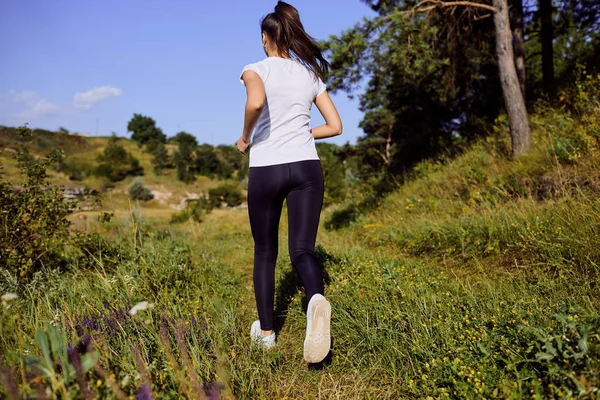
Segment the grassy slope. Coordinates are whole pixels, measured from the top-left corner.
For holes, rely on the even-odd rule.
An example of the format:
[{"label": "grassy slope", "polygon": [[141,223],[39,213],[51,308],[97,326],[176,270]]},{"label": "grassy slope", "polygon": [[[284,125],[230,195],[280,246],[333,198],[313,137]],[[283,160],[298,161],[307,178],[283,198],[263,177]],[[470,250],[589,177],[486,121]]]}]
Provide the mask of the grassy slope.
[{"label": "grassy slope", "polygon": [[[130,177],[115,184],[114,188],[102,193],[103,203],[103,211],[115,212],[118,217],[129,213],[131,207],[140,207],[144,211],[144,215],[168,217],[174,212],[173,206],[179,205],[180,201],[190,194],[205,192],[219,183],[202,176],[198,176],[196,181],[189,185],[183,183],[177,180],[175,170],[166,170],[163,175],[155,175],[151,161],[152,156],[128,139],[121,138],[118,143],[140,161],[140,165],[144,168],[143,182],[148,187],[163,194],[163,202],[156,198],[150,201],[135,205],[130,205],[127,194],[128,187],[136,177]],[[68,160],[73,160],[92,167],[97,166],[97,159],[107,145],[110,138],[106,137],[81,137],[67,136],[58,138],[34,132],[34,139],[33,144],[27,146],[35,156],[45,156],[53,147],[59,147],[64,150]],[[6,131],[0,131],[0,163],[8,181],[18,183],[21,179],[13,155],[15,150],[21,143],[14,139],[14,135],[8,136]],[[63,173],[59,173],[54,170],[48,170],[49,180],[52,184],[68,187],[85,187],[101,190],[106,183],[103,179],[93,176],[89,176],[80,181],[72,181]],[[174,153],[176,145],[167,145],[169,152]]]},{"label": "grassy slope", "polygon": [[[562,129],[580,129],[575,121],[555,121],[551,115],[533,120],[536,143],[530,155],[511,162],[497,152],[494,141],[476,146],[447,165],[422,164],[421,176],[387,197],[380,208],[341,231],[319,231],[319,252],[327,271],[326,294],[333,304],[333,356],[318,370],[306,366],[301,358],[305,322],[303,298],[298,279],[287,258],[285,217],[281,222],[276,304],[280,327],[277,351],[264,353],[249,344],[249,325],[256,318],[252,288],[252,242],[245,210],[216,210],[202,222],[169,227],[163,219],[149,215],[142,223],[121,217],[101,229],[139,249],[118,262],[98,258],[92,270],[77,270],[38,285],[31,296],[24,293],[17,306],[22,314],[24,345],[30,352],[37,352],[33,339],[35,327],[52,320],[75,326],[82,315],[97,316],[106,300],[115,307],[125,307],[143,299],[156,303],[156,310],[126,322],[112,335],[91,330],[102,361],[129,394],[141,384],[131,348],[138,345],[151,373],[154,394],[175,399],[194,375],[178,376],[191,369],[169,364],[165,343],[157,348],[160,319],[172,317],[186,322],[188,350],[194,370],[201,382],[221,382],[225,398],[464,398],[491,398],[562,397],[584,389],[591,395],[598,386],[600,346],[597,287],[600,240],[600,157],[595,148],[573,165],[562,165],[547,154],[553,135],[547,128],[563,122]],[[5,349],[18,347],[13,327],[6,323],[0,344]],[[102,378],[92,389],[102,398],[111,395]],[[147,233],[140,240],[133,239],[137,228]],[[16,352],[9,353],[8,362],[16,365]],[[192,317],[206,325],[199,329]]]}]

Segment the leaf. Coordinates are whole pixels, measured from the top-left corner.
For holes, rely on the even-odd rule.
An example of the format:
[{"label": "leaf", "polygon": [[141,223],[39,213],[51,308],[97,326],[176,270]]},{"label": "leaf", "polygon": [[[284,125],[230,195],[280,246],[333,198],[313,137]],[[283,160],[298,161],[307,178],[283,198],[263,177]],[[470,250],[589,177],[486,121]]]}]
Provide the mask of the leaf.
[{"label": "leaf", "polygon": [[37,328],[36,333],[36,341],[42,352],[48,369],[53,370],[53,364],[50,351],[50,347],[47,334],[41,328]]},{"label": "leaf", "polygon": [[589,333],[585,332],[578,342],[578,345],[582,353],[587,353],[589,349],[588,342],[588,334]]},{"label": "leaf", "polygon": [[478,347],[479,349],[484,355],[489,356],[491,352],[489,346],[486,345],[481,342],[478,342]]},{"label": "leaf", "polygon": [[545,346],[544,346],[546,349],[546,351],[554,356],[557,356],[558,354],[556,350],[552,344],[551,342],[546,342]]},{"label": "leaf", "polygon": [[82,356],[81,357],[82,368],[84,373],[86,373],[90,370],[91,370],[99,356],[98,352],[94,352],[92,353],[87,353]]},{"label": "leaf", "polygon": [[547,353],[543,352],[539,352],[535,354],[537,361],[548,361],[553,359],[554,357],[554,355]]}]

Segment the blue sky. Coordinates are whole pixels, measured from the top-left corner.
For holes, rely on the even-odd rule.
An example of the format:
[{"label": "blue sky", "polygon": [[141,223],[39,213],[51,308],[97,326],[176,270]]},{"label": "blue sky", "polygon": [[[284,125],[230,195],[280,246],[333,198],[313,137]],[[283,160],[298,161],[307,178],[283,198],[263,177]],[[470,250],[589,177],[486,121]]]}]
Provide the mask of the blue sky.
[{"label": "blue sky", "polygon": [[[272,10],[277,1],[249,0],[207,1],[199,0],[0,0],[0,125],[16,126],[28,122],[30,126],[55,130],[61,126],[73,131],[92,134],[107,135],[114,131],[121,136],[127,135],[126,124],[135,112],[151,116],[169,137],[183,129],[195,135],[200,141],[213,144],[232,143],[241,135],[245,91],[238,78],[243,65],[264,59],[260,38],[259,19]],[[319,40],[348,28],[365,16],[374,15],[360,0],[298,0],[289,2],[297,7],[307,31]],[[357,126],[361,118],[356,100],[350,101],[343,92],[333,96],[344,123],[344,135],[329,140],[340,145],[349,140],[353,144],[362,131]],[[313,106],[313,126],[323,122],[317,110]]]}]

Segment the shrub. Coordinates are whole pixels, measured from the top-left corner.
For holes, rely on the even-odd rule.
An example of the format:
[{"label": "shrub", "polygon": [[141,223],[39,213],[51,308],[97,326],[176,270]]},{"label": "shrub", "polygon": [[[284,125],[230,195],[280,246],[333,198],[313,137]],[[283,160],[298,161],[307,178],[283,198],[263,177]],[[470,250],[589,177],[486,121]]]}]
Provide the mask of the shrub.
[{"label": "shrub", "polygon": [[152,153],[153,157],[151,161],[154,166],[154,170],[156,175],[161,175],[164,169],[172,167],[171,159],[169,155],[168,151],[166,147],[163,143],[159,143],[153,150]]},{"label": "shrub", "polygon": [[[47,180],[46,169],[51,163],[59,162],[61,152],[56,151],[51,153],[47,158],[38,160],[32,157],[23,147],[16,152],[16,157],[21,174],[26,178],[23,187],[13,187],[0,175],[0,224],[0,242],[2,246],[0,250],[0,264],[12,274],[16,275],[20,279],[28,279],[45,264],[50,262],[56,266],[60,266],[62,257],[64,253],[64,244],[69,235],[68,229],[70,224],[67,217],[72,211],[69,204],[63,201],[63,196],[61,188],[54,186],[50,186]],[[27,128],[21,128],[21,134],[25,137],[31,137],[31,131]]]},{"label": "shrub", "polygon": [[208,197],[206,196],[202,196],[197,199],[188,200],[187,207],[183,210],[179,212],[172,214],[170,223],[174,223],[172,224],[186,222],[191,217],[194,221],[198,222],[202,222],[204,216],[208,214],[212,211],[213,207]]},{"label": "shrub", "polygon": [[111,141],[105,149],[103,153],[99,158],[100,164],[96,169],[95,172],[97,176],[103,176],[107,178],[112,182],[117,182],[122,180],[129,176],[134,176],[143,175],[144,173],[143,167],[140,166],[139,161],[128,152],[121,146]]},{"label": "shrub", "polygon": [[193,220],[197,222],[202,222],[204,216],[210,213],[214,207],[207,196],[203,196],[198,199],[190,201],[190,208],[189,213]]},{"label": "shrub", "polygon": [[172,224],[176,224],[185,222],[189,220],[190,215],[188,209],[181,210],[183,211],[173,213],[171,216],[170,223]]},{"label": "shrub", "polygon": [[130,198],[134,200],[148,201],[153,199],[154,196],[149,188],[144,186],[141,179],[138,178],[133,181],[128,190]]},{"label": "shrub", "polygon": [[337,146],[327,143],[319,143],[317,147],[322,166],[325,184],[324,199],[324,206],[326,206],[343,201],[346,197],[346,184],[345,180],[346,176],[346,170],[344,164],[337,155],[336,152]]},{"label": "shrub", "polygon": [[230,178],[233,172],[233,168],[232,166],[221,161],[215,151],[214,147],[207,144],[203,144],[196,149],[195,154],[195,158],[193,168],[194,172],[200,175],[211,177],[217,176],[215,177],[226,179]]},{"label": "shrub", "polygon": [[230,207],[234,207],[242,204],[243,200],[243,195],[237,184],[223,184],[215,188],[209,190],[209,194],[210,204],[214,207],[219,208],[222,203],[226,203]]}]

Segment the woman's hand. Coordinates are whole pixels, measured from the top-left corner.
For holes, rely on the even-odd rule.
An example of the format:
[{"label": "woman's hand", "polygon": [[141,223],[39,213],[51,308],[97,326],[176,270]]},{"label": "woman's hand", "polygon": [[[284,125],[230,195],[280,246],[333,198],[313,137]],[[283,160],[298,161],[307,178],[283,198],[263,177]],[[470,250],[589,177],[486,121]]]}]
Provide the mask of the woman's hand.
[{"label": "woman's hand", "polygon": [[236,145],[239,151],[244,155],[246,155],[249,146],[249,142],[246,142],[243,137],[240,137],[237,142]]}]

